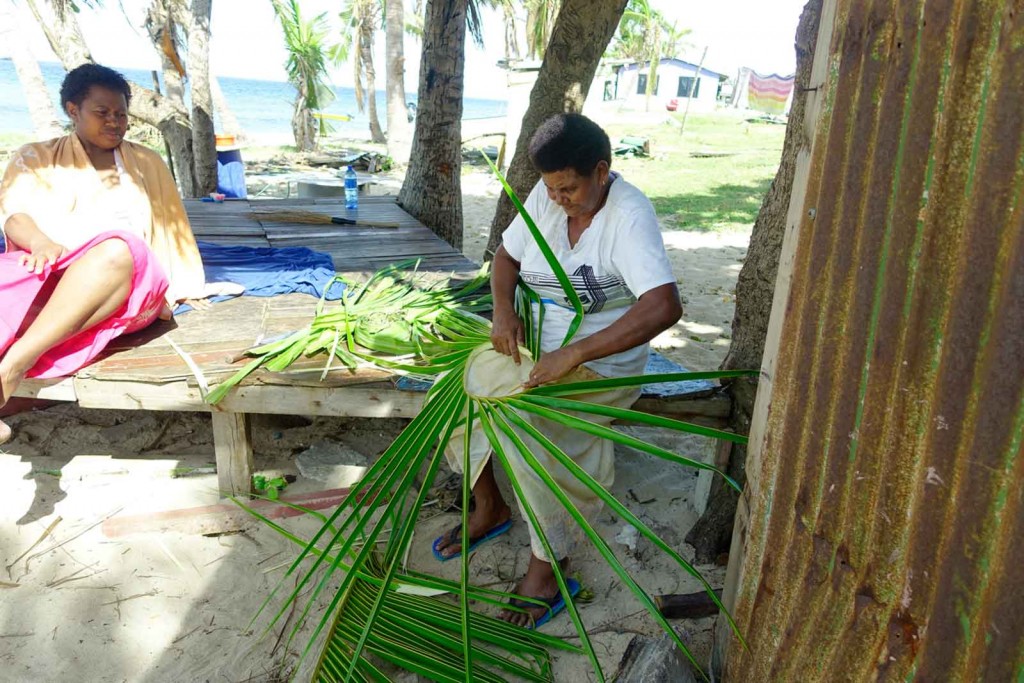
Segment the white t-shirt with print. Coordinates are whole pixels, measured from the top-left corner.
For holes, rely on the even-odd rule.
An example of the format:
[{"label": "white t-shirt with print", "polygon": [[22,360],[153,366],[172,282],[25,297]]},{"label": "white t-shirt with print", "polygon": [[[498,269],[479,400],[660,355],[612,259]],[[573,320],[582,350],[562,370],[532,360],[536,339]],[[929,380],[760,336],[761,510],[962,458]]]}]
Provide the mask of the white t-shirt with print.
[{"label": "white t-shirt with print", "polygon": [[[651,289],[675,281],[653,207],[644,194],[615,173],[606,202],[573,248],[569,246],[567,216],[561,207],[549,198],[542,180],[537,183],[524,205],[565,271],[584,306],[584,319],[573,341],[579,340],[605,329],[625,314],[638,298]],[[541,344],[542,352],[559,348],[574,314],[571,306],[522,217],[517,216],[503,234],[503,245],[511,257],[519,262],[521,279],[539,294],[545,306]],[[629,350],[587,363],[589,368],[602,375],[610,377],[644,374],[650,345],[643,344]]]}]

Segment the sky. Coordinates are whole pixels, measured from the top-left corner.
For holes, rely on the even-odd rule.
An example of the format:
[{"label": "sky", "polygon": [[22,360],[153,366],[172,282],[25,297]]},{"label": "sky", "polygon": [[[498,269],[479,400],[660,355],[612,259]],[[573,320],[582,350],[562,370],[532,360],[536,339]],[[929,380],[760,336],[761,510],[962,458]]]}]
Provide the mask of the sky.
[{"label": "sky", "polygon": [[[762,73],[790,74],[795,70],[793,39],[804,0],[651,0],[651,5],[682,27],[690,28],[685,53],[677,56],[696,63],[707,46],[705,67],[732,77],[744,65]],[[281,31],[268,0],[213,0],[211,27],[211,67],[216,75],[269,80],[285,80],[284,65],[286,58]],[[147,0],[106,0],[100,9],[83,8],[78,19],[96,61],[110,66],[149,69],[159,69],[158,57],[140,25]],[[466,96],[504,100],[506,90],[504,75],[495,63],[504,56],[503,20],[497,12],[488,9],[484,15],[484,49],[479,48],[467,39]],[[57,61],[24,3],[15,3],[20,8],[21,34],[29,36],[31,48],[39,61]],[[309,16],[325,11],[333,26],[338,26],[337,13],[344,0],[300,0],[303,13]],[[415,91],[418,75],[420,43],[409,36],[406,40],[406,88]],[[380,89],[384,86],[384,41],[382,32],[376,42],[375,58]],[[352,86],[351,66],[343,65],[334,69],[331,78],[337,86]],[[8,46],[0,44],[0,57],[9,56]]]}]

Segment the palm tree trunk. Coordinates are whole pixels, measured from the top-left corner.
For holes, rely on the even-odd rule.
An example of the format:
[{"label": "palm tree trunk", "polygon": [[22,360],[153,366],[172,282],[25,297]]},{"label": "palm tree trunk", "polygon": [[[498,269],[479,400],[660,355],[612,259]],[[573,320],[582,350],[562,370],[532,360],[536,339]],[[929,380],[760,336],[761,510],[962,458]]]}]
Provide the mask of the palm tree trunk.
[{"label": "palm tree trunk", "polygon": [[68,71],[84,63],[94,61],[79,27],[74,12],[68,11],[59,14],[51,11],[48,18],[44,18],[39,6],[38,0],[28,0],[28,6],[42,29],[52,49]]},{"label": "palm tree trunk", "polygon": [[45,83],[38,63],[24,37],[17,15],[17,9],[10,0],[0,0],[0,41],[9,45],[12,60],[27,103],[35,135],[39,139],[49,139],[63,134],[63,129]]},{"label": "palm tree trunk", "polygon": [[427,4],[419,82],[418,105],[412,148],[418,151],[412,158],[398,198],[398,204],[458,250],[462,248],[461,159],[461,121],[463,108],[464,64],[467,0],[428,0]]},{"label": "palm tree trunk", "polygon": [[407,115],[404,81],[405,62],[404,57],[404,10],[402,0],[386,0],[385,27],[386,31],[386,51],[387,135],[388,155],[395,161],[403,164],[408,161],[410,149],[410,130]]},{"label": "palm tree trunk", "polygon": [[312,113],[305,105],[307,99],[304,87],[298,86],[298,92],[295,100],[292,121],[293,134],[298,151],[312,151],[316,149],[318,128]]},{"label": "palm tree trunk", "polygon": [[234,136],[238,139],[244,138],[244,132],[224,96],[217,77],[213,75],[211,69],[210,82],[210,87],[214,108],[220,119],[223,132]]},{"label": "palm tree trunk", "polygon": [[160,56],[164,89],[164,94],[177,106],[184,108],[184,83],[182,75],[179,71],[180,60],[175,50],[173,39],[174,24],[169,11],[164,2],[154,1],[146,12],[145,27],[155,50]]},{"label": "palm tree trunk", "polygon": [[505,3],[502,5],[505,22],[505,58],[510,61],[520,59],[520,50],[518,40],[518,35],[514,11],[510,3]]},{"label": "palm tree trunk", "polygon": [[372,141],[376,143],[384,143],[386,139],[380,124],[376,102],[375,69],[373,63],[373,27],[365,21],[360,32],[359,47],[362,57],[361,61],[366,79],[369,123]]},{"label": "palm tree trunk", "polygon": [[213,110],[209,72],[209,55],[210,21],[212,0],[193,0],[192,9],[192,23],[189,33],[189,68],[191,73],[192,137],[195,173],[195,192],[201,197],[217,190],[217,161],[215,144]]},{"label": "palm tree trunk", "polygon": [[[523,120],[520,134],[508,173],[508,181],[520,197],[525,198],[539,179],[539,174],[530,162],[527,151],[530,138],[540,123],[556,114],[568,111],[581,111],[599,62],[621,19],[627,0],[565,0],[562,4],[537,79],[530,96],[530,103]],[[499,198],[484,258],[490,260],[499,245],[502,233],[516,214],[516,209],[504,194]]]}]

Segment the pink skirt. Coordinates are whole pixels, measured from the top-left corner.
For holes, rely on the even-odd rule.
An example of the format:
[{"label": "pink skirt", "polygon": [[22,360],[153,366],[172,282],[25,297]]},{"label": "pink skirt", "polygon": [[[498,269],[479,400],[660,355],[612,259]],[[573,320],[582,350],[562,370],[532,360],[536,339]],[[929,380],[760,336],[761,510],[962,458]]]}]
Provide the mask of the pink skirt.
[{"label": "pink skirt", "polygon": [[121,335],[141,330],[156,320],[162,307],[168,284],[166,275],[147,244],[137,236],[121,231],[109,231],[100,234],[85,244],[71,252],[41,274],[30,273],[18,261],[21,251],[0,252],[0,356],[14,342],[26,319],[36,314],[45,300],[40,299],[40,294],[53,287],[57,281],[51,275],[64,270],[100,242],[114,238],[123,240],[129,248],[134,264],[130,293],[125,303],[115,314],[91,328],[80,332],[47,351],[27,373],[27,377],[48,378],[71,375],[94,360],[112,340]]}]

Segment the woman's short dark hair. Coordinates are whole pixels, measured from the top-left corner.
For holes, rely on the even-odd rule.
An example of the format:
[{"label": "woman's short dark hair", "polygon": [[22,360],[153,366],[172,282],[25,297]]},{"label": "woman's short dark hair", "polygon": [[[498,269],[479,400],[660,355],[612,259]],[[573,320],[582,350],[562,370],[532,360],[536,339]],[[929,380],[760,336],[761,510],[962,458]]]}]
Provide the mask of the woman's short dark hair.
[{"label": "woman's short dark hair", "polygon": [[579,175],[586,176],[591,175],[601,160],[611,164],[611,149],[609,137],[601,127],[585,116],[575,113],[564,113],[553,116],[542,123],[535,132],[529,144],[529,155],[534,166],[542,173],[549,173],[571,168]]},{"label": "woman's short dark hair", "polygon": [[107,67],[91,63],[85,63],[71,70],[64,79],[60,90],[61,104],[62,110],[69,101],[80,106],[87,95],[91,86],[101,86],[115,92],[119,92],[124,95],[126,103],[130,104],[131,94],[130,87],[124,76],[118,72]]}]

